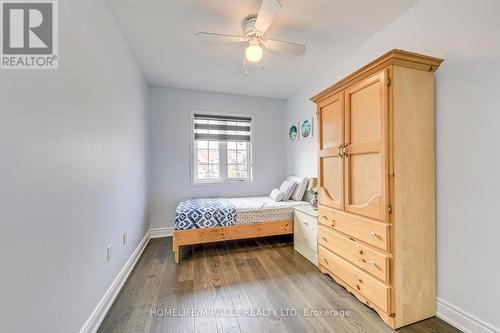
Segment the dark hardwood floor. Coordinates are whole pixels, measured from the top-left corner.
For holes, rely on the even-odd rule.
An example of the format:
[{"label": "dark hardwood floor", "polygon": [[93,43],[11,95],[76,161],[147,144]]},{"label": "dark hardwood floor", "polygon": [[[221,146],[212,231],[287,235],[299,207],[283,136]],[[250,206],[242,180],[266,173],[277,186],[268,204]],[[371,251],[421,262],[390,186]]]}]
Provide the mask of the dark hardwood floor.
[{"label": "dark hardwood floor", "polygon": [[[171,248],[172,238],[152,239],[108,313],[98,332],[102,333],[117,332],[123,333],[160,332],[315,332],[395,332],[380,320],[376,313],[358,301],[330,278],[318,271],[316,267],[295,251],[290,237],[276,237],[257,240],[237,241],[185,248],[180,264],[175,264]],[[397,330],[404,333],[431,332],[447,333],[461,332],[438,318],[432,318]],[[307,316],[307,312],[324,310],[323,316],[317,311]]]}]

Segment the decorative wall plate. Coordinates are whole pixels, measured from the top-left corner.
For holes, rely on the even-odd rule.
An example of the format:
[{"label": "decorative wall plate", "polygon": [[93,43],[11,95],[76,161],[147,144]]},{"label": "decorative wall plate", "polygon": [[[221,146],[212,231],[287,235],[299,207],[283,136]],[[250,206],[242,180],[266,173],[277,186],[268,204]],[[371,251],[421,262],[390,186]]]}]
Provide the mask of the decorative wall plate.
[{"label": "decorative wall plate", "polygon": [[294,140],[298,139],[298,129],[297,125],[292,125],[289,130],[289,137],[291,141],[296,141]]},{"label": "decorative wall plate", "polygon": [[302,138],[308,138],[312,137],[312,121],[310,120],[304,120],[301,125],[300,128]]}]

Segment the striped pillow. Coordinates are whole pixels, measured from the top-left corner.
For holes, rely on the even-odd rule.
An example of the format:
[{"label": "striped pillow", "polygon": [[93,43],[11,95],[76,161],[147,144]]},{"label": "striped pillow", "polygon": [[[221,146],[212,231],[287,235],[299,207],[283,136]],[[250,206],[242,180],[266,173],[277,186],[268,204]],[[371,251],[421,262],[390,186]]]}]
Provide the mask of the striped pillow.
[{"label": "striped pillow", "polygon": [[297,184],[292,194],[291,199],[297,201],[302,201],[303,197],[309,181],[308,177],[303,177],[291,176],[287,178],[287,180],[295,182]]},{"label": "striped pillow", "polygon": [[280,185],[280,186],[279,190],[284,193],[283,201],[288,201],[292,195],[296,185],[296,183],[292,181],[286,180]]}]

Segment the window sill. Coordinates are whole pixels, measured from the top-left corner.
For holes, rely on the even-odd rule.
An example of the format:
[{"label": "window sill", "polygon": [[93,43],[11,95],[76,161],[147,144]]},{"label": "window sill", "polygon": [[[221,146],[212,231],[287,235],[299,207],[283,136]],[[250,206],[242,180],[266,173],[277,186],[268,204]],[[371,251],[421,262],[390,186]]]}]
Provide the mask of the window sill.
[{"label": "window sill", "polygon": [[223,185],[242,184],[253,184],[255,180],[220,180],[216,181],[210,181],[202,182],[204,181],[198,182],[191,182],[191,186],[196,187],[200,187],[214,185]]}]

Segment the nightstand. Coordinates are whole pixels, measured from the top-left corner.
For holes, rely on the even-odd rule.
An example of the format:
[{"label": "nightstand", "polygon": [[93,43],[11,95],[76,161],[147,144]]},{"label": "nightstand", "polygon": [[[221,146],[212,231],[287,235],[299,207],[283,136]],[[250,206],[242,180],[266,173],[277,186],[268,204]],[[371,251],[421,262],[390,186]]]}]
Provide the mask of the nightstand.
[{"label": "nightstand", "polygon": [[317,220],[318,212],[309,205],[295,207],[294,216],[294,249],[310,261],[315,265],[318,266],[317,235]]}]

